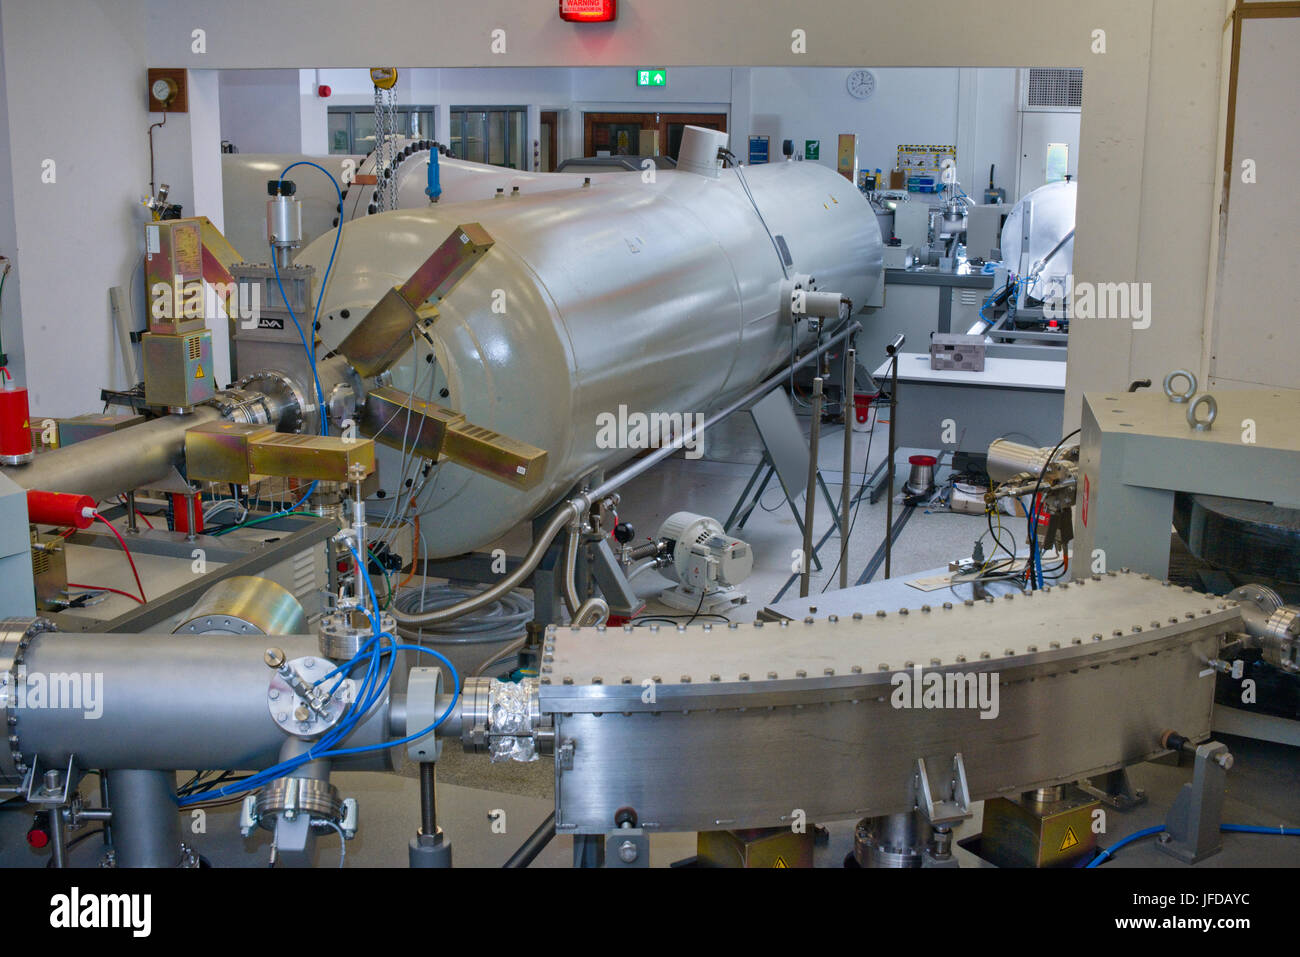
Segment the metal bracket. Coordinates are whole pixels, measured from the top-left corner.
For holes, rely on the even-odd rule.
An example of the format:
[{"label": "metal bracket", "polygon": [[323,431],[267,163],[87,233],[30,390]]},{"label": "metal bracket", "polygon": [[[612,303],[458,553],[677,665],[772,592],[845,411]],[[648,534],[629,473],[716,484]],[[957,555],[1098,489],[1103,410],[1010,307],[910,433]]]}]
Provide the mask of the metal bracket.
[{"label": "metal bracket", "polygon": [[1146,791],[1133,786],[1126,767],[1109,772],[1102,777],[1099,785],[1094,785],[1090,778],[1077,782],[1077,786],[1086,793],[1115,810],[1125,811],[1147,802]]},{"label": "metal bracket", "polygon": [[607,868],[649,868],[649,836],[640,828],[625,828],[610,830],[606,837],[604,863]]},{"label": "metal bracket", "polygon": [[1193,780],[1183,785],[1166,817],[1166,831],[1159,836],[1157,848],[1187,864],[1194,864],[1219,852],[1223,848],[1220,829],[1227,771],[1232,767],[1233,758],[1225,745],[1217,741],[1210,741],[1196,747]]},{"label": "metal bracket", "polygon": [[558,768],[562,770],[572,770],[574,766],[574,762],[575,742],[571,739],[566,739],[559,744],[555,752],[555,761]]},{"label": "metal bracket", "polygon": [[933,825],[953,824],[971,817],[970,805],[971,801],[962,754],[958,752],[952,756],[950,765],[946,770],[947,779],[941,788],[935,788],[930,779],[931,772],[926,763],[937,759],[918,758],[914,782],[917,794],[917,807]]},{"label": "metal bracket", "polygon": [[61,788],[56,791],[50,791],[40,784],[44,776],[39,769],[39,755],[33,755],[31,767],[28,772],[25,784],[25,799],[28,804],[47,807],[60,807],[67,803],[72,782],[75,756],[69,756],[67,767],[62,776]]}]

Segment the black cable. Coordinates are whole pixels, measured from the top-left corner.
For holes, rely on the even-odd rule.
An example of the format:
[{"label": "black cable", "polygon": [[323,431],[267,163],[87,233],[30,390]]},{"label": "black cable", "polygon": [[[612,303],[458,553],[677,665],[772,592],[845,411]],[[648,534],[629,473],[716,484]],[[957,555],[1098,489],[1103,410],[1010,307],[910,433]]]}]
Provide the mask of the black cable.
[{"label": "black cable", "polygon": [[[1001,530],[995,531],[992,520],[993,513],[991,509],[986,511],[986,518],[989,530],[995,545],[995,549],[1000,548],[1008,554],[1013,562],[1017,557],[1014,550],[1009,549],[1001,542],[1000,535]],[[1014,544],[1014,532],[1013,535],[1013,546]]]},{"label": "black cable", "polygon": [[[1043,478],[1050,466],[1052,460],[1067,440],[1080,433],[1081,427],[1064,436],[1053,449],[1045,461],[1039,473],[1030,501],[1030,507],[1027,514],[1027,526],[1031,552],[1030,559],[1032,564],[1034,554],[1037,549],[1037,541],[1035,525],[1038,517],[1037,508],[1037,498],[1042,484]],[[1031,578],[1034,583],[1033,587],[1037,591],[1037,572],[1031,572]]]},{"label": "black cable", "polygon": [[650,615],[638,617],[631,620],[630,624],[637,626],[648,623],[658,623],[677,624],[680,618],[715,618],[729,623],[730,619],[727,616],[715,613],[705,613],[691,616],[685,614],[679,615]]},{"label": "black cable", "polygon": [[[65,848],[65,853],[86,840],[91,837],[103,834],[106,828],[102,827],[94,828],[66,843]],[[45,864],[45,868],[54,868],[54,860],[52,856]]]},{"label": "black cable", "polygon": [[705,589],[701,586],[700,591],[700,598],[695,611],[686,623],[688,625],[694,622],[700,614],[706,593]]}]

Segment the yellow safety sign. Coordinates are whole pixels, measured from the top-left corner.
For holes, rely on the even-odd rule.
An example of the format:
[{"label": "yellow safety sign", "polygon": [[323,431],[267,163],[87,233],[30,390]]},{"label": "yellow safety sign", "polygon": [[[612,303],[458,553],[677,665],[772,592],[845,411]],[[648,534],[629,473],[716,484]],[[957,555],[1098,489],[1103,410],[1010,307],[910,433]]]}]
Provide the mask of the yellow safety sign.
[{"label": "yellow safety sign", "polygon": [[1060,847],[1058,851],[1063,851],[1076,846],[1080,843],[1072,828],[1068,826]]},{"label": "yellow safety sign", "polygon": [[201,379],[205,377],[205,374],[201,366],[198,366],[196,371],[195,378],[197,379]]}]

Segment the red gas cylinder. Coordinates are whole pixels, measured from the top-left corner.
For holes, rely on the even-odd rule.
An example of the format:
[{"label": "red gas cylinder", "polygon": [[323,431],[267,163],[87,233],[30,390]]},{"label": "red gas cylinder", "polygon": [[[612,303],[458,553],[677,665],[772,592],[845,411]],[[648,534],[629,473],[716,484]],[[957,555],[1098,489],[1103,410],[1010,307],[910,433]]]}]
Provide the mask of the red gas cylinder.
[{"label": "red gas cylinder", "polygon": [[34,454],[30,428],[28,393],[25,388],[2,388],[0,392],[0,462],[6,465],[24,464],[31,461]]}]

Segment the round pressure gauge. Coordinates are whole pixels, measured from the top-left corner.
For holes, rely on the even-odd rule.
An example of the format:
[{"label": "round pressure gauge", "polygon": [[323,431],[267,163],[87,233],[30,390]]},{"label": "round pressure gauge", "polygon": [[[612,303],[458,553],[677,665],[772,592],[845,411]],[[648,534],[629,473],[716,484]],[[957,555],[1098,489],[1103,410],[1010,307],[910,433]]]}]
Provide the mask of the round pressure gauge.
[{"label": "round pressure gauge", "polygon": [[846,87],[849,94],[858,99],[865,99],[871,96],[875,89],[876,83],[875,77],[869,70],[859,69],[851,72],[848,76],[846,83]]},{"label": "round pressure gauge", "polygon": [[151,87],[151,93],[154,99],[164,105],[168,105],[176,95],[178,88],[174,80],[163,77],[155,80]]}]

